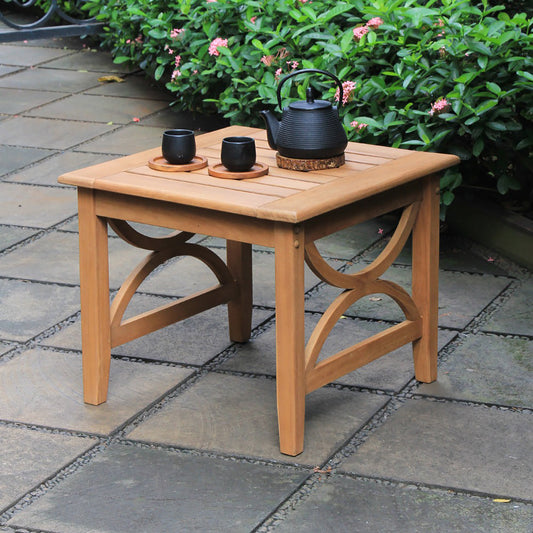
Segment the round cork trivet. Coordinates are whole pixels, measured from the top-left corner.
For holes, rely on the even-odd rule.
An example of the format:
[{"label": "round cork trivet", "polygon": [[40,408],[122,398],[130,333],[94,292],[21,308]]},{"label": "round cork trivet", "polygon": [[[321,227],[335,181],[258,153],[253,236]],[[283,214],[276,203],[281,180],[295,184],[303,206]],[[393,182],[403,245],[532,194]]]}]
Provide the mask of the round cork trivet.
[{"label": "round cork trivet", "polygon": [[298,159],[288,158],[277,153],[276,154],[277,167],[291,170],[302,171],[310,171],[337,168],[341,166],[345,163],[345,158],[344,153],[340,155],[324,159]]},{"label": "round cork trivet", "polygon": [[268,174],[269,168],[265,163],[256,162],[249,171],[232,172],[227,169],[222,163],[218,163],[212,166],[209,166],[208,171],[209,175],[220,178],[229,179],[246,179],[258,177]]}]

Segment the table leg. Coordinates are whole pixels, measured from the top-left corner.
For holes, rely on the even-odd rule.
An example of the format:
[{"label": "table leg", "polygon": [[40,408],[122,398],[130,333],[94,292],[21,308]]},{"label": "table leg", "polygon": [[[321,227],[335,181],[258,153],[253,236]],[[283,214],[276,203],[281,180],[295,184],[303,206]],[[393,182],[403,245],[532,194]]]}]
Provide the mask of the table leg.
[{"label": "table leg", "polygon": [[432,175],[424,178],[422,200],[417,218],[413,230],[413,267],[412,272],[413,298],[422,317],[422,334],[421,338],[413,342],[413,349],[415,372],[416,379],[423,382],[431,382],[437,379],[438,325],[438,292],[439,258],[439,175]]},{"label": "table leg", "polygon": [[305,410],[305,389],[304,356],[305,345],[304,330],[304,232],[291,225],[280,225],[276,228],[275,247],[276,332],[276,370],[278,422],[280,441],[280,452],[294,457],[303,451]]},{"label": "table leg", "polygon": [[232,275],[238,286],[238,294],[236,298],[228,302],[228,311],[230,340],[237,342],[245,342],[249,339],[251,332],[252,303],[252,249],[250,244],[227,240],[227,265]]},{"label": "table leg", "polygon": [[109,289],[108,248],[107,225],[106,220],[96,215],[94,191],[80,188],[78,194],[79,228],[80,278],[83,372],[84,402],[95,405],[106,402],[109,377],[110,359],[111,359]]}]

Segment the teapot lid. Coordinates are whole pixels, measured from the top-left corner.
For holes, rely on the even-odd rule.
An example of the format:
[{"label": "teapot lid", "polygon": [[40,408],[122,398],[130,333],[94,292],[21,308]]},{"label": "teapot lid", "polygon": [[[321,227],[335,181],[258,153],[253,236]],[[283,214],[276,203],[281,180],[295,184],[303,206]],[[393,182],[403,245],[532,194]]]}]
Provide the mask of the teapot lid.
[{"label": "teapot lid", "polygon": [[306,93],[306,101],[303,100],[290,103],[288,107],[292,109],[303,110],[314,110],[327,108],[331,108],[332,104],[328,101],[324,100],[314,100],[314,92],[312,88],[308,86]]}]

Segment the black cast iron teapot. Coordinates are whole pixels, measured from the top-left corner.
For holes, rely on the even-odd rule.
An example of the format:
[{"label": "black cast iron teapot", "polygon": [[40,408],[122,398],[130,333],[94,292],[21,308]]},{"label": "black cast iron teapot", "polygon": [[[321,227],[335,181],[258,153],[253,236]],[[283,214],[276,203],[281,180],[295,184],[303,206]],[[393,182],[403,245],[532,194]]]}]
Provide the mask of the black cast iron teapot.
[{"label": "black cast iron teapot", "polygon": [[284,111],[280,122],[271,111],[260,111],[266,123],[269,146],[284,157],[298,159],[325,159],[343,154],[347,144],[347,137],[339,117],[337,108],[327,101],[314,99],[314,91],[310,86],[307,90],[307,101],[298,101],[290,103],[288,107],[282,109],[281,96],[281,88],[286,81],[294,76],[304,73],[317,73],[326,75],[334,79],[339,89],[339,103],[343,98],[343,89],[342,84],[336,76],[326,71],[315,69],[302,69],[291,73],[284,77],[279,84],[277,92],[278,106]]}]

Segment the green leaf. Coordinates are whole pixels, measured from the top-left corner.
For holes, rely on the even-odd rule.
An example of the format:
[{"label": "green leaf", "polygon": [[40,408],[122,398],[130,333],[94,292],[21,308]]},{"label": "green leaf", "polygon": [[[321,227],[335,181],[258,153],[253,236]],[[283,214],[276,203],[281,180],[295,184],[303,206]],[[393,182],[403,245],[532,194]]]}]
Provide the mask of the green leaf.
[{"label": "green leaf", "polygon": [[529,72],[525,71],[517,71],[517,74],[522,77],[530,81],[533,81],[533,74]]},{"label": "green leaf", "polygon": [[492,122],[487,122],[487,126],[491,129],[495,130],[496,131],[507,131],[507,129],[508,129],[504,123],[495,121],[490,121]]},{"label": "green leaf", "polygon": [[476,77],[477,77],[478,73],[479,72],[468,72],[463,74],[454,80],[454,81],[458,83],[467,84]]},{"label": "green leaf", "polygon": [[163,65],[159,65],[155,71],[154,76],[155,79],[158,80],[160,79],[165,71],[165,66]]},{"label": "green leaf", "polygon": [[485,45],[479,42],[473,41],[472,41],[468,43],[468,45],[469,49],[473,51],[484,55],[491,56],[492,52],[490,48],[489,48]]},{"label": "green leaf", "polygon": [[453,201],[455,197],[454,193],[449,190],[447,190],[442,193],[441,198],[441,199],[445,206],[450,206]]},{"label": "green leaf", "polygon": [[478,157],[482,152],[484,147],[484,143],[483,139],[479,139],[474,143],[472,151],[474,156]]},{"label": "green leaf", "polygon": [[499,95],[502,91],[499,85],[493,82],[487,82],[486,85],[487,89],[493,93],[497,95]]},{"label": "green leaf", "polygon": [[148,33],[149,36],[157,40],[163,39],[163,38],[167,37],[167,32],[161,29],[157,28],[152,28]]},{"label": "green leaf", "polygon": [[482,55],[477,58],[477,62],[479,66],[482,70],[486,69],[488,62],[488,58],[486,55]]},{"label": "green leaf", "polygon": [[479,115],[487,111],[492,108],[498,104],[498,100],[488,100],[484,102],[484,103],[477,107],[475,111],[477,115]]},{"label": "green leaf", "polygon": [[130,57],[122,56],[117,56],[114,60],[113,62],[116,64],[121,64],[131,60],[131,58]]}]

